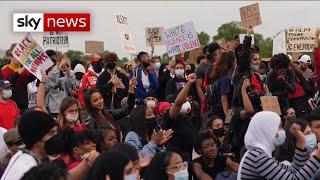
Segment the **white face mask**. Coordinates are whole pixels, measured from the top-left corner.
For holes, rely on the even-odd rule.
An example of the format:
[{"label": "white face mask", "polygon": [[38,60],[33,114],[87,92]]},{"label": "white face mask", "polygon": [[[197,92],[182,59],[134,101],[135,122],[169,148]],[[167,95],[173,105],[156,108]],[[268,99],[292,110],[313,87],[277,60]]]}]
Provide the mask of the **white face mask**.
[{"label": "white face mask", "polygon": [[184,103],[181,108],[180,113],[183,115],[185,115],[191,112],[191,103],[188,101]]},{"label": "white face mask", "polygon": [[156,106],[156,102],[153,100],[150,100],[146,101],[146,103],[147,107],[154,108]]},{"label": "white face mask", "polygon": [[133,173],[129,175],[125,175],[124,178],[124,180],[136,180],[137,178],[136,172],[135,174],[133,171]]},{"label": "white face mask", "polygon": [[156,69],[159,69],[161,65],[161,63],[159,62],[157,62],[155,63]]},{"label": "white face mask", "polygon": [[176,77],[183,77],[184,75],[184,70],[182,69],[176,69],[175,72]]},{"label": "white face mask", "polygon": [[74,114],[66,114],[66,119],[69,121],[77,121],[79,116],[79,113],[78,112]]},{"label": "white face mask", "polygon": [[10,89],[3,89],[2,92],[2,97],[6,100],[10,99],[12,96],[12,90]]},{"label": "white face mask", "polygon": [[257,71],[259,70],[260,64],[258,65],[251,64],[250,66],[252,70]]}]

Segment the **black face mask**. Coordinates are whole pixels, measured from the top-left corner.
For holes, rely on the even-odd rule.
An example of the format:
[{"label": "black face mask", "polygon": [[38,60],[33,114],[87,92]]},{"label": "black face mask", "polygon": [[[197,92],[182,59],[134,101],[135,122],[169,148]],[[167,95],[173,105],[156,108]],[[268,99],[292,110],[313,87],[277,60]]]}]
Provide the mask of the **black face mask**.
[{"label": "black face mask", "polygon": [[84,74],[79,72],[77,73],[75,73],[75,75],[77,80],[81,80]]},{"label": "black face mask", "polygon": [[103,67],[102,63],[96,63],[92,64],[93,69],[96,73],[100,73],[101,72]]},{"label": "black face mask", "polygon": [[142,65],[145,67],[143,68],[147,68],[150,64],[147,62],[142,62]]},{"label": "black face mask", "polygon": [[213,129],[213,134],[217,137],[219,138],[225,135],[225,129],[222,127],[218,129]]},{"label": "black face mask", "polygon": [[56,165],[61,168],[64,169],[67,167],[64,161],[62,160],[64,159],[59,158],[54,160],[51,162],[51,163]]},{"label": "black face mask", "polygon": [[110,69],[115,69],[116,65],[116,63],[114,62],[108,62],[107,64],[107,68]]}]

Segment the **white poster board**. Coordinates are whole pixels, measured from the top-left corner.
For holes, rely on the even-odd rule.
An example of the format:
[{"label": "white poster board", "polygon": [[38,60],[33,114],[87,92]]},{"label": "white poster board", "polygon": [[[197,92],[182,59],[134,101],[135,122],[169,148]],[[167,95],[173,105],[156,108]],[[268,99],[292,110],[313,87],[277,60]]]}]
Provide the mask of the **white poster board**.
[{"label": "white poster board", "polygon": [[132,54],[135,54],[136,52],[136,50],[134,44],[133,37],[131,32],[130,27],[128,23],[128,18],[125,16],[120,14],[116,14],[116,20],[118,27],[123,46],[125,52]]},{"label": "white poster board", "polygon": [[274,38],[273,41],[273,55],[281,53],[286,53],[284,54],[288,53],[286,51],[286,32],[287,31],[283,30],[279,32],[278,32]]},{"label": "white poster board", "polygon": [[164,27],[146,27],[145,30],[146,45],[149,46],[150,46],[150,42],[153,41],[155,46],[159,46],[163,45],[163,43],[162,34],[164,30]]},{"label": "white poster board", "polygon": [[42,43],[43,47],[47,47],[64,48],[69,47],[69,37],[67,32],[47,32],[49,33],[45,33],[42,38]]},{"label": "white poster board", "polygon": [[[239,34],[240,45],[241,44],[243,44],[244,39],[246,35],[247,34]],[[251,35],[252,39],[251,44],[254,45],[255,43],[254,38],[254,34]]]}]

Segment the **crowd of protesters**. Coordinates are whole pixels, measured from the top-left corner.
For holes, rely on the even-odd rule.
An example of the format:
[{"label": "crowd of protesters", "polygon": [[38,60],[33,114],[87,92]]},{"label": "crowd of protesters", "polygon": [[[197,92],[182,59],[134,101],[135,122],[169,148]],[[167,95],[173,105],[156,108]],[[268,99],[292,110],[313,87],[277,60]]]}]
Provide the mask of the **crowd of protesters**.
[{"label": "crowd of protesters", "polygon": [[[12,44],[5,54],[10,62],[2,67],[0,75],[0,180],[48,180],[52,179],[123,180],[178,180],[197,179],[202,180],[221,179],[320,179],[320,119],[319,97],[320,75],[320,52],[318,45],[320,30],[316,30],[313,57],[305,53],[297,59],[283,53],[274,55],[267,63],[260,60],[259,47],[251,45],[253,28],[249,28],[242,44],[235,35],[229,49],[225,49],[216,42],[212,42],[203,48],[203,54],[197,57],[197,64],[192,64],[181,54],[166,64],[161,62],[161,58],[143,52],[137,53],[136,64],[128,64],[124,67],[117,67],[118,55],[111,52],[102,57],[93,54],[86,62],[71,60],[63,53],[52,50],[45,51],[54,63],[50,69],[41,72],[42,78],[38,79],[25,69],[11,53],[16,44]],[[262,110],[260,96],[277,96],[282,114]]]}]

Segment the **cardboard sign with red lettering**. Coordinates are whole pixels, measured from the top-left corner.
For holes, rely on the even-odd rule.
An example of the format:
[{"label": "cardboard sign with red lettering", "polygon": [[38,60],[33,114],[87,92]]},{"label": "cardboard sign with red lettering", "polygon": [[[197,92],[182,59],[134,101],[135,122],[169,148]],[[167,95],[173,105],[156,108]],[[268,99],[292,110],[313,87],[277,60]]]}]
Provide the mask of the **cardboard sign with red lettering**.
[{"label": "cardboard sign with red lettering", "polygon": [[262,23],[260,14],[259,5],[260,4],[256,3],[248,6],[242,7],[240,9],[241,22],[243,26],[247,28],[251,26],[253,27],[259,25],[263,24]]},{"label": "cardboard sign with red lettering", "polygon": [[195,28],[193,22],[189,22],[184,24],[172,27],[173,28],[166,29],[163,31],[162,36],[163,41],[167,49],[168,54],[170,57],[174,56],[183,52],[187,52],[201,47]]},{"label": "cardboard sign with red lettering", "polygon": [[41,70],[45,71],[53,65],[53,63],[49,56],[46,53],[40,46],[33,38],[30,33],[27,33],[20,43],[18,43],[15,47],[12,52],[12,54],[28,71],[34,75],[40,80],[41,78]]}]

